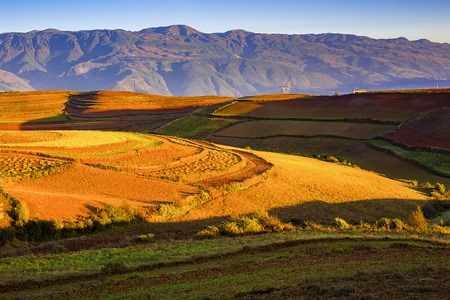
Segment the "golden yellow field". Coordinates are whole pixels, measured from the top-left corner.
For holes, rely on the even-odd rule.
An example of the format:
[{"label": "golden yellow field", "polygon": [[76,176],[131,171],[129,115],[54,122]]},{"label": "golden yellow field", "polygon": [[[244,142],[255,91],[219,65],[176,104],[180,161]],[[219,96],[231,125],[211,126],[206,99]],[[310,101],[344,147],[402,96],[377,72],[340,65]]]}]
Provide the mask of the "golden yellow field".
[{"label": "golden yellow field", "polygon": [[[202,195],[202,191],[209,191],[203,205],[193,207],[183,215],[177,216],[179,220],[196,220],[247,213],[257,210],[266,210],[287,219],[294,218],[328,221],[340,216],[354,220],[371,220],[381,217],[404,217],[427,197],[406,183],[386,178],[373,172],[313,159],[282,154],[248,151],[205,143],[159,136],[119,132],[79,131],[1,131],[0,154],[1,169],[0,184],[5,193],[25,203],[29,213],[29,218],[50,219],[68,219],[87,214],[107,204],[118,206],[127,205],[152,211],[162,204],[186,205]],[[2,207],[7,208],[5,200]],[[53,170],[46,173],[41,170]]]},{"label": "golden yellow field", "polygon": [[[102,91],[84,93],[65,91],[44,91],[24,93],[3,93],[0,97],[2,122],[0,133],[0,186],[3,192],[0,198],[0,222],[4,227],[9,225],[10,198],[14,198],[24,204],[31,219],[68,219],[89,214],[108,204],[118,206],[127,205],[144,211],[150,220],[162,220],[161,209],[169,207],[175,212],[169,217],[173,220],[205,220],[252,212],[256,210],[266,210],[283,218],[330,222],[337,216],[356,222],[360,220],[372,221],[382,217],[397,217],[405,219],[418,205],[423,206],[429,198],[423,191],[405,181],[394,180],[373,172],[350,166],[297,156],[233,148],[206,142],[152,134],[93,130],[104,125],[106,129],[150,128],[159,122],[167,122],[179,115],[188,115],[197,108],[219,103],[189,117],[195,121],[182,123],[180,130],[188,131],[195,135],[196,125],[203,124],[203,130],[217,131],[216,138],[220,135],[247,138],[256,138],[272,131],[288,135],[319,135],[346,136],[353,139],[366,139],[385,134],[395,128],[395,124],[376,124],[333,122],[302,121],[300,126],[293,120],[257,120],[241,123],[232,121],[221,127],[208,126],[209,122],[197,122],[207,110],[214,115],[225,115],[268,114],[271,107],[280,106],[284,112],[304,113],[299,104],[312,111],[317,104],[325,111],[325,103],[337,103],[335,98],[327,99],[305,95],[264,95],[240,98],[233,102],[225,97],[169,97],[120,92]],[[351,109],[362,100],[344,96],[343,100]],[[391,96],[380,96],[397,110],[401,109]],[[39,128],[44,130],[24,130],[25,124],[34,129]],[[48,130],[56,126],[63,126],[64,130]],[[72,128],[90,128],[91,130],[67,130]],[[442,103],[442,96],[435,101]]]}]

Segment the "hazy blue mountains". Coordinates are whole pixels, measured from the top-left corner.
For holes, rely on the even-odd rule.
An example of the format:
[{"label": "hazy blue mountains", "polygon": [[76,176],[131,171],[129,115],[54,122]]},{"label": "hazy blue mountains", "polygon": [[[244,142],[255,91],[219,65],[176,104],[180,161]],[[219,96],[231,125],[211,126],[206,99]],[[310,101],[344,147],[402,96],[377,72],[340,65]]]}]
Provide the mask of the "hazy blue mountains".
[{"label": "hazy blue mountains", "polygon": [[377,39],[345,34],[262,34],[239,30],[209,34],[201,32],[187,26],[176,25],[167,27],[150,28],[137,32],[118,30],[62,31],[52,29],[22,33],[0,33],[0,90],[12,91],[55,89],[82,90],[123,90],[170,95],[223,95],[236,96],[254,94],[281,93],[283,83],[291,82],[291,93],[329,94],[334,92],[349,93],[355,88],[376,89],[439,87],[449,87],[446,78],[450,78],[450,44],[433,43],[427,40],[410,41],[404,38],[390,39]]}]

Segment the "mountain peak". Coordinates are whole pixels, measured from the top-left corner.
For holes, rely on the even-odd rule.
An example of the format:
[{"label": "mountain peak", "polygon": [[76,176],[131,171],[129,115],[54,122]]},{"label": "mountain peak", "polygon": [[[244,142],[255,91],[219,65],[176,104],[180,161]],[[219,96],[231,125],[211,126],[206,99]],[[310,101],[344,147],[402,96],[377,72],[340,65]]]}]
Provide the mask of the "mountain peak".
[{"label": "mountain peak", "polygon": [[201,34],[201,32],[193,28],[186,25],[171,25],[169,26],[153,28],[150,28],[142,30],[141,33],[157,33],[167,35],[185,36],[189,36],[193,34]]}]

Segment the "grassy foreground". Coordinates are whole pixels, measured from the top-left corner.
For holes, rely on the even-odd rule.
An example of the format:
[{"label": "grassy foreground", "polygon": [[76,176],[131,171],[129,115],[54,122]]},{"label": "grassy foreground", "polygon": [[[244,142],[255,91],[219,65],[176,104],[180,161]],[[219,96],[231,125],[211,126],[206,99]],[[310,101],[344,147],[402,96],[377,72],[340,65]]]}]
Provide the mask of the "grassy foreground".
[{"label": "grassy foreground", "polygon": [[[155,241],[150,243],[138,244],[123,249],[115,248],[40,256],[31,255],[13,258],[3,258],[0,262],[0,292],[2,299],[22,298],[43,299],[138,299],[146,298],[157,299],[228,299],[233,298],[254,299],[266,296],[271,299],[281,299],[295,295],[303,295],[308,299],[347,298],[351,296],[372,299],[392,293],[393,298],[409,297],[412,293],[438,299],[445,291],[445,285],[449,278],[450,260],[450,248],[448,240],[421,237],[417,235],[393,233],[319,232],[292,231],[279,233],[210,240]],[[65,251],[54,244],[55,251]]]}]

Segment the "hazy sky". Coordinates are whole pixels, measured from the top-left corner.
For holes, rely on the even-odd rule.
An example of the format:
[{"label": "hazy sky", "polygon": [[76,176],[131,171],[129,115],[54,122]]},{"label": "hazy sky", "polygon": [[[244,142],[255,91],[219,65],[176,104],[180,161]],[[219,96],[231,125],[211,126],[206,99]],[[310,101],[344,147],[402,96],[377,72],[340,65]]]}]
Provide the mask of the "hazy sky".
[{"label": "hazy sky", "polygon": [[241,29],[261,33],[280,33],[295,34],[318,33],[347,33],[367,36],[375,38],[386,38],[405,37],[411,40],[424,38],[437,42],[450,42],[450,0],[253,0],[83,0],[0,0],[0,33],[9,32],[24,32],[54,28],[61,30],[120,29],[138,31],[145,28],[181,24],[187,25],[205,33],[222,32],[234,29]]}]

